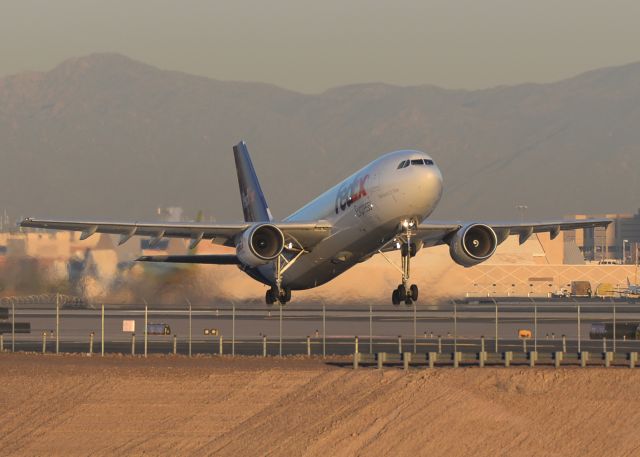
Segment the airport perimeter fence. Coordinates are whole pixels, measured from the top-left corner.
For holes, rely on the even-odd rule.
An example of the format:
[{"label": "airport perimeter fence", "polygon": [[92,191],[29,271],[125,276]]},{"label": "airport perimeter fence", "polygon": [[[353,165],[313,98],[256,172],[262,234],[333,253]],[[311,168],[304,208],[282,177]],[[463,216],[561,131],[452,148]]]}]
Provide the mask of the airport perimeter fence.
[{"label": "airport perimeter fence", "polygon": [[[150,354],[282,356],[288,355],[319,356],[359,354],[358,361],[378,364],[378,354],[384,354],[385,362],[401,361],[404,354],[413,354],[412,360],[429,364],[429,354],[437,354],[441,363],[448,359],[454,366],[458,360],[453,354],[464,354],[458,362],[471,364],[482,353],[487,353],[486,363],[502,363],[507,352],[514,362],[524,363],[532,352],[553,360],[554,354],[613,354],[611,361],[622,360],[614,354],[628,354],[640,351],[639,332],[632,333],[621,324],[640,324],[640,306],[637,302],[607,301],[540,301],[511,298],[507,301],[452,301],[442,304],[418,304],[412,307],[370,306],[298,306],[276,307],[227,305],[208,309],[188,307],[167,309],[151,305],[102,305],[95,309],[66,308],[60,304],[34,308],[16,306],[0,311],[0,350],[49,353],[126,354],[145,356]],[[594,324],[608,324],[613,332],[596,338],[591,335]],[[563,360],[571,360],[573,356],[567,355]]]}]

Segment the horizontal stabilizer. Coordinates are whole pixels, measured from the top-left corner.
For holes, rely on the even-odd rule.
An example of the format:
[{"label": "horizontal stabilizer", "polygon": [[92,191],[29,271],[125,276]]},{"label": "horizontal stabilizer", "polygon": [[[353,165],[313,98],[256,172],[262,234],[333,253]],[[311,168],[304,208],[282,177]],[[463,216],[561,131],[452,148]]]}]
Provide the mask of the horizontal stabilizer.
[{"label": "horizontal stabilizer", "polygon": [[233,265],[240,265],[241,263],[236,255],[159,255],[157,256],[143,256],[136,259],[137,261],[148,262],[184,263],[201,264]]}]

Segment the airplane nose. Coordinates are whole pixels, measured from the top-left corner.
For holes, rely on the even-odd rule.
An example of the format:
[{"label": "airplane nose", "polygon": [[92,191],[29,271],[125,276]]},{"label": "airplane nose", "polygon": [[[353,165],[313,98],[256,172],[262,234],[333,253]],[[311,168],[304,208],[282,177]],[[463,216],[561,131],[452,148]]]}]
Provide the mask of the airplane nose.
[{"label": "airplane nose", "polygon": [[422,170],[422,174],[421,181],[426,185],[429,190],[436,190],[442,186],[442,175],[439,169],[434,165],[430,167],[426,167]]},{"label": "airplane nose", "polygon": [[421,180],[423,184],[423,193],[427,210],[432,211],[439,201],[442,195],[443,185],[443,178],[441,173],[437,166],[434,165],[423,170],[423,175]]}]

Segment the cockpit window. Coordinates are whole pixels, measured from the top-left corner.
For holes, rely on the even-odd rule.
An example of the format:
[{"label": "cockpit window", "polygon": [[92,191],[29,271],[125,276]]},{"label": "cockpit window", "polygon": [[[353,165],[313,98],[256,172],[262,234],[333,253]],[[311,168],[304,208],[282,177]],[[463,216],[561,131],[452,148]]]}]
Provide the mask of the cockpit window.
[{"label": "cockpit window", "polygon": [[397,169],[400,169],[405,168],[410,165],[422,165],[433,166],[434,164],[433,160],[429,159],[413,159],[411,160],[406,160],[402,162],[398,165]]}]

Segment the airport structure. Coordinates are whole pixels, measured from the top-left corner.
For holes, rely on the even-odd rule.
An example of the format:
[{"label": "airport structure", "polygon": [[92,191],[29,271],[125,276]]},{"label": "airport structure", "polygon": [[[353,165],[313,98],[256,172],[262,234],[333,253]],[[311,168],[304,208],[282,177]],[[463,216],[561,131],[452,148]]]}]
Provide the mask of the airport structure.
[{"label": "airport structure", "polygon": [[627,213],[617,214],[585,215],[587,214],[571,215],[571,219],[580,220],[589,219],[595,217],[603,217],[614,221],[607,227],[599,227],[575,232],[575,241],[586,260],[597,261],[615,260],[622,264],[634,264],[638,262],[638,252],[640,248],[640,208],[636,214]]}]

